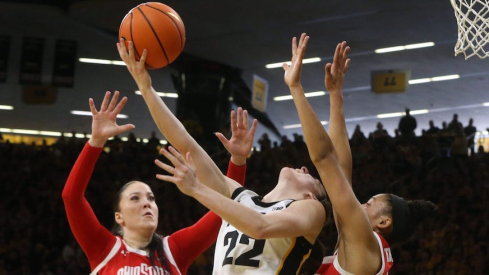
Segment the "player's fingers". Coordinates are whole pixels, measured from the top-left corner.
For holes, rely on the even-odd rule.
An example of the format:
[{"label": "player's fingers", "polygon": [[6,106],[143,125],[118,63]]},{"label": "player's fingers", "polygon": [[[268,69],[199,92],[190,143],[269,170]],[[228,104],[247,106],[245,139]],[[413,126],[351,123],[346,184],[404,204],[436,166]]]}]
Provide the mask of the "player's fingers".
[{"label": "player's fingers", "polygon": [[106,91],[106,93],[102,102],[100,110],[102,112],[107,110],[107,107],[109,103],[109,98],[110,100],[111,93],[110,91]]},{"label": "player's fingers", "polygon": [[147,58],[148,50],[146,49],[144,49],[142,55],[140,59],[140,62],[144,65]]},{"label": "player's fingers", "polygon": [[237,129],[237,127],[236,112],[237,111],[233,110],[231,112],[231,126],[232,132],[236,131]]},{"label": "player's fingers", "polygon": [[243,110],[243,123],[242,121],[245,130],[248,131],[249,127],[249,119],[248,112],[247,110]]},{"label": "player's fingers", "polygon": [[89,104],[92,115],[96,115],[98,112],[95,107],[94,102],[92,98],[89,98]]},{"label": "player's fingers", "polygon": [[[176,150],[173,146],[169,146],[169,148],[168,148],[171,153],[176,159],[179,163],[178,164],[182,165],[186,164],[186,162],[184,158],[179,151]],[[176,163],[175,166],[177,166]]]},{"label": "player's fingers", "polygon": [[349,67],[350,63],[351,60],[349,59],[347,59],[345,63],[344,73],[346,73]]},{"label": "player's fingers", "polygon": [[223,134],[219,132],[216,132],[215,134],[216,136],[219,140],[224,146],[225,147],[227,148],[227,146],[229,142]]},{"label": "player's fingers", "polygon": [[115,91],[113,97],[112,97],[108,106],[108,111],[113,111],[115,109],[119,96],[119,91]]},{"label": "player's fingers", "polygon": [[257,125],[257,119],[254,119],[252,125],[250,132],[250,134],[254,137]]},{"label": "player's fingers", "polygon": [[195,170],[195,166],[196,167],[192,157],[191,156],[190,152],[187,152],[186,158],[187,160],[187,162],[191,169]]},{"label": "player's fingers", "polygon": [[175,173],[175,169],[174,167],[164,163],[161,161],[157,159],[155,159],[155,164],[160,168],[173,175]]},{"label": "player's fingers", "polygon": [[296,37],[293,37],[292,42],[292,56],[295,56],[297,49],[297,44],[296,39],[297,41]]},{"label": "player's fingers", "polygon": [[118,103],[114,109],[114,112],[117,114],[119,114],[121,110],[122,110],[126,103],[127,103],[128,99],[127,97],[123,97],[119,103]]},{"label": "player's fingers", "polygon": [[238,107],[237,112],[237,125],[238,129],[243,127],[243,111],[242,107]]},{"label": "player's fingers", "polygon": [[174,165],[179,164],[179,163],[175,156],[172,155],[169,151],[164,148],[163,147],[160,151],[161,154],[166,158]]}]

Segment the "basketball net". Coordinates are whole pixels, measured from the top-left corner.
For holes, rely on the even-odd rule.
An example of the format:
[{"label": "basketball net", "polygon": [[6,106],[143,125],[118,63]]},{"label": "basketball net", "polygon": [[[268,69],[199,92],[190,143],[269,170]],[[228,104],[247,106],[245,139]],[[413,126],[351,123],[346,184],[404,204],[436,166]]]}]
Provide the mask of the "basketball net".
[{"label": "basketball net", "polygon": [[475,55],[482,59],[489,56],[489,49],[484,48],[489,41],[489,37],[488,33],[489,29],[489,0],[451,0],[451,4],[454,9],[458,27],[458,40],[454,48],[455,56],[461,53],[465,54],[465,60]]}]

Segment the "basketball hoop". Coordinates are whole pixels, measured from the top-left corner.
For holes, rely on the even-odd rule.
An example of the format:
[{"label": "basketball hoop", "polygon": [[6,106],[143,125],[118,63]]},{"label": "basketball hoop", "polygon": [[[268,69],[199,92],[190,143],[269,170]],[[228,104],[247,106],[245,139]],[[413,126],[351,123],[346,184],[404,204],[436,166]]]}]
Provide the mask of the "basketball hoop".
[{"label": "basketball hoop", "polygon": [[454,9],[458,27],[458,40],[454,48],[455,56],[461,53],[465,54],[465,60],[475,55],[482,59],[483,59],[489,56],[489,47],[485,48],[486,44],[489,43],[489,0],[451,0],[451,4]]}]

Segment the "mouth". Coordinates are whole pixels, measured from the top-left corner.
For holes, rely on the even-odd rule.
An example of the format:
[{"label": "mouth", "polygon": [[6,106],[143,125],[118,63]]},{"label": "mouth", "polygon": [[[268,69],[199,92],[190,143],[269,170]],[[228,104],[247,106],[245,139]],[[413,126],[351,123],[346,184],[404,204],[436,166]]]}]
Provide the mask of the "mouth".
[{"label": "mouth", "polygon": [[144,217],[148,216],[152,217],[154,215],[150,212],[146,212],[143,216],[146,216]]}]

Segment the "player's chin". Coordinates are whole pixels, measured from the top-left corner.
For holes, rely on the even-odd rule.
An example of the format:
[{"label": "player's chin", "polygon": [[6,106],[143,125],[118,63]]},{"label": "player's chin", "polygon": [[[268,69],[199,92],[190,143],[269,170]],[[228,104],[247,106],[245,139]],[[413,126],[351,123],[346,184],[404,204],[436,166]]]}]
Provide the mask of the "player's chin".
[{"label": "player's chin", "polygon": [[142,222],[141,227],[148,230],[156,230],[156,229],[158,225],[158,221],[154,219],[152,219],[146,218],[146,220]]}]

